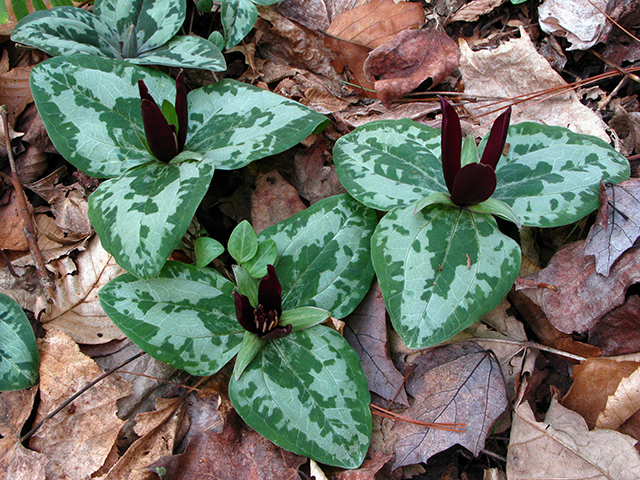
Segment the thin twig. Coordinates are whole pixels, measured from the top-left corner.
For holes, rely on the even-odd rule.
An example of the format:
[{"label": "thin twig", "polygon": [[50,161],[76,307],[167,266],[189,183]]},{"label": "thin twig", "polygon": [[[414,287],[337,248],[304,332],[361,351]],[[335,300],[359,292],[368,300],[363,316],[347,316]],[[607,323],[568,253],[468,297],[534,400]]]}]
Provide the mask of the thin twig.
[{"label": "thin twig", "polygon": [[607,19],[637,42],[640,43],[640,40],[616,21],[609,15],[591,0],[588,0],[591,5],[595,8],[607,18]]},{"label": "thin twig", "polygon": [[520,346],[524,348],[530,348],[548,352],[560,356],[580,362],[587,361],[585,357],[580,356],[567,352],[530,341],[522,341],[492,338],[477,338],[474,340],[485,342],[491,342],[509,344]]},{"label": "thin twig", "polygon": [[462,423],[440,423],[424,422],[413,419],[394,413],[372,404],[369,404],[373,414],[386,418],[397,420],[429,428],[460,433],[464,433],[466,430],[466,424]]}]

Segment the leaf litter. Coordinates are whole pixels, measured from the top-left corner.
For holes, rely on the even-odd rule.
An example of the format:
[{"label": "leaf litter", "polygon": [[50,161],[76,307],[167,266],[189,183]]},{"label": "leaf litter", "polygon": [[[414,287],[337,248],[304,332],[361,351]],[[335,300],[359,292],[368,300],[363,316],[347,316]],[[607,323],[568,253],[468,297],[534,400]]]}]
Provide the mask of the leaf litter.
[{"label": "leaf litter", "polygon": [[[321,465],[312,468],[330,478],[408,478],[430,472],[458,472],[472,479],[499,472],[515,479],[572,473],[568,478],[638,478],[638,457],[634,445],[640,437],[638,387],[639,358],[637,272],[636,178],[614,187],[603,185],[600,210],[587,238],[562,230],[533,233],[535,248],[547,251],[548,264],[533,260],[533,275],[525,271],[510,299],[448,344],[425,352],[408,351],[388,327],[383,304],[375,285],[358,310],[348,318],[344,334],[360,352],[375,403],[403,419],[375,418],[376,431],[365,464],[353,471],[336,471]],[[408,118],[439,127],[438,107],[428,89],[451,94],[467,113],[469,131],[482,135],[506,100],[514,105],[514,120],[560,125],[610,141],[608,129],[616,129],[625,155],[639,155],[637,85],[619,78],[591,90],[569,90],[566,82],[595,76],[606,64],[589,49],[599,49],[608,61],[625,68],[639,59],[640,45],[594,13],[593,24],[568,23],[567,2],[528,2],[519,6],[499,0],[396,2],[389,0],[287,0],[272,7],[259,7],[260,17],[252,34],[226,55],[233,60],[224,76],[239,78],[307,104],[334,120],[326,131],[289,151],[246,168],[238,175],[217,173],[193,224],[224,242],[234,224],[248,217],[259,230],[341,190],[331,159],[332,143],[356,126],[383,118]],[[234,416],[224,389],[225,370],[193,392],[172,383],[193,385],[196,381],[150,360],[132,362],[131,387],[117,375],[96,385],[42,427],[24,447],[19,437],[33,407],[39,419],[103,372],[137,352],[101,311],[94,295],[101,285],[121,272],[93,235],[86,217],[86,198],[98,184],[93,178],[78,179],[52,147],[28,95],[28,70],[42,58],[38,52],[16,53],[5,48],[0,64],[0,96],[9,107],[14,151],[21,181],[27,186],[39,232],[38,241],[49,270],[57,275],[52,303],[42,294],[7,179],[0,184],[0,238],[3,251],[0,290],[13,296],[45,326],[39,405],[32,407],[35,391],[0,393],[0,408],[10,414],[1,425],[2,471],[12,478],[157,478],[155,467],[164,467],[177,478],[203,478],[212,472],[225,478],[298,478],[310,469],[306,459],[285,452],[256,435]],[[598,2],[615,20],[637,32],[632,0],[611,10],[611,2]],[[538,15],[545,30],[544,8],[552,9],[564,32],[549,37],[533,27]],[[206,38],[211,31],[210,16],[196,14],[189,29]],[[435,429],[410,422],[464,422],[464,433]],[[190,262],[189,238],[173,255]],[[0,152],[0,170],[9,175],[5,152]],[[189,78],[193,88],[209,80],[195,75]],[[100,368],[77,349],[92,354]]]}]

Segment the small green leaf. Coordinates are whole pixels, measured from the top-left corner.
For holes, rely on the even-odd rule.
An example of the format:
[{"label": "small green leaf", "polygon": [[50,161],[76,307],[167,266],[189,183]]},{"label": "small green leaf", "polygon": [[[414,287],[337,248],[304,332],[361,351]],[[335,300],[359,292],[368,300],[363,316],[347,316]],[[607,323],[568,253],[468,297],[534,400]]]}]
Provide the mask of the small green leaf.
[{"label": "small green leaf", "polygon": [[213,238],[207,237],[198,237],[194,243],[194,249],[196,257],[196,264],[199,268],[203,268],[224,252],[224,248],[222,244]]},{"label": "small green leaf", "polygon": [[213,8],[213,1],[211,0],[197,0],[196,5],[196,6],[201,12],[206,13],[211,13]]},{"label": "small green leaf", "polygon": [[243,263],[242,266],[255,278],[260,279],[267,274],[267,265],[273,265],[277,257],[277,246],[272,239],[266,239],[259,243],[255,256],[248,261]]},{"label": "small green leaf", "polygon": [[298,331],[279,339],[268,341],[253,361],[246,368],[239,380],[232,376],[229,387],[229,395],[236,410],[249,426],[277,445],[294,453],[312,458],[318,462],[343,468],[357,468],[363,461],[369,445],[372,431],[369,390],[357,355],[340,334],[331,329],[321,326]]},{"label": "small green leaf", "polygon": [[225,42],[224,37],[219,31],[213,31],[208,38],[209,41],[215,45],[218,49],[223,50],[225,46]]},{"label": "small green leaf", "polygon": [[311,327],[325,321],[331,317],[331,313],[325,310],[315,307],[300,307],[293,309],[284,311],[281,316],[279,321],[279,325],[284,326],[291,324],[292,326],[292,331],[296,331]]},{"label": "small green leaf", "polygon": [[0,391],[11,391],[29,388],[37,384],[38,378],[39,356],[34,333],[30,323],[22,308],[9,296],[0,293]]},{"label": "small green leaf", "polygon": [[258,296],[258,283],[256,279],[251,276],[247,270],[242,267],[237,265],[232,266],[237,285],[237,288],[239,293],[248,297],[250,304],[255,308],[257,308],[259,303]]},{"label": "small green leaf", "polygon": [[256,234],[253,228],[249,222],[244,220],[235,227],[230,236],[227,247],[230,255],[235,259],[238,264],[241,264],[250,260],[255,256],[258,249],[258,243]]},{"label": "small green leaf", "polygon": [[234,377],[238,380],[246,368],[257,355],[268,341],[259,337],[257,334],[247,331],[245,331],[242,343],[238,352],[234,369]]}]

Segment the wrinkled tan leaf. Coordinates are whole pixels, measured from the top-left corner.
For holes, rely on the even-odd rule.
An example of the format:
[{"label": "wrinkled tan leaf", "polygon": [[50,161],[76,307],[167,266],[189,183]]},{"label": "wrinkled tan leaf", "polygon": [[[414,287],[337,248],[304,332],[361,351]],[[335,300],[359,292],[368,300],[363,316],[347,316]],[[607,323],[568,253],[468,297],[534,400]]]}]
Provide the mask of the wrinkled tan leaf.
[{"label": "wrinkled tan leaf", "polygon": [[[553,326],[564,333],[583,332],[593,327],[603,315],[624,302],[626,289],[631,285],[640,281],[640,264],[638,260],[639,248],[633,248],[625,252],[614,265],[608,278],[596,273],[594,256],[584,257],[584,240],[570,244],[560,250],[554,255],[546,268],[535,274],[516,281],[516,288],[541,308]],[[541,286],[535,287],[540,284],[554,286],[557,291]]]},{"label": "wrinkled tan leaf", "polygon": [[402,405],[408,406],[409,404],[404,386],[404,377],[395,367],[391,359],[387,340],[386,311],[380,287],[376,280],[367,294],[356,310],[345,319],[346,325],[344,333],[345,338],[358,354],[370,390],[387,400],[393,400]]},{"label": "wrinkled tan leaf", "polygon": [[632,246],[640,235],[640,179],[633,178],[607,188],[601,185],[599,198],[600,202],[600,209],[595,223],[589,232],[585,245],[585,255],[595,255],[596,270],[599,274],[608,275],[613,264],[624,252]]},{"label": "wrinkled tan leaf", "polygon": [[451,23],[461,21],[473,22],[479,19],[481,16],[491,12],[497,7],[503,4],[506,0],[472,0],[457,11],[450,21]]},{"label": "wrinkled tan leaf", "polygon": [[[533,42],[522,28],[520,38],[511,40],[492,50],[485,49],[474,52],[465,41],[460,41],[460,70],[465,87],[465,93],[470,95],[487,96],[507,99],[555,87],[568,85],[564,80],[537,51]],[[593,135],[608,141],[607,126],[590,108],[582,104],[576,94],[572,91],[560,94],[555,92],[553,97],[542,101],[539,97],[514,107],[511,119],[512,124],[530,121],[551,125],[556,125],[568,128],[577,133]],[[477,116],[493,110],[500,110],[481,118],[487,132],[492,122],[503,110],[498,106],[485,107],[479,103],[470,103],[465,106],[472,115]]]},{"label": "wrinkled tan leaf", "polygon": [[44,480],[47,458],[43,455],[23,447],[19,437],[24,424],[31,414],[35,397],[38,391],[37,386],[30,389],[7,392],[0,392],[0,478],[10,480]]},{"label": "wrinkled tan leaf", "polygon": [[400,33],[384,44],[370,52],[363,66],[364,73],[368,81],[373,84],[378,96],[386,106],[390,106],[392,100],[412,91],[430,78],[432,87],[442,82],[458,65],[459,53],[456,43],[445,33],[434,28],[428,30],[406,30]]},{"label": "wrinkled tan leaf", "polygon": [[543,422],[537,422],[528,403],[522,403],[515,410],[507,458],[507,477],[511,480],[552,479],[561,478],[565,480],[637,480],[640,476],[640,458],[634,447],[635,440],[628,436],[611,430],[599,430],[589,431],[584,419],[576,413],[561,405],[553,399]]},{"label": "wrinkled tan leaf", "polygon": [[[116,442],[124,422],[117,417],[117,400],[131,393],[130,383],[112,374],[85,392],[59,413],[44,423],[31,439],[29,445],[32,449],[46,455],[49,461],[46,466],[47,480],[85,478],[98,470],[104,463]],[[62,331],[51,329],[40,343],[40,402],[35,422],[39,421],[86,385],[103,373],[93,360],[81,353],[76,343]]]},{"label": "wrinkled tan leaf", "polygon": [[300,199],[294,187],[282,178],[283,177],[275,170],[265,174],[259,174],[255,181],[256,187],[251,200],[251,222],[254,228],[258,233],[268,227],[291,216],[296,213],[306,208]]},{"label": "wrinkled tan leaf", "polygon": [[596,424],[597,428],[617,429],[640,410],[640,365],[632,374],[627,377],[622,379],[613,395],[609,395],[604,409],[598,417]]},{"label": "wrinkled tan leaf", "polygon": [[54,260],[48,264],[48,268],[54,272],[56,289],[53,305],[47,304],[41,296],[36,307],[38,311],[45,310],[40,318],[46,329],[56,328],[68,334],[78,343],[91,344],[105,343],[115,339],[121,339],[125,336],[106,315],[100,306],[97,296],[99,289],[109,281],[125,271],[116,264],[112,256],[103,249],[98,237],[94,236],[87,245],[85,250],[80,252],[75,259],[69,256]]},{"label": "wrinkled tan leaf", "polygon": [[500,366],[493,355],[472,342],[467,342],[440,347],[429,351],[419,357],[415,362],[416,367],[406,384],[407,391],[415,400],[412,406],[403,412],[403,416],[424,422],[455,423],[459,421],[467,425],[464,433],[452,432],[428,428],[405,422],[396,422],[394,429],[398,439],[394,447],[396,457],[393,468],[427,461],[431,456],[456,444],[461,444],[477,456],[484,447],[486,438],[498,416],[503,413],[508,404],[507,394]]},{"label": "wrinkled tan leaf", "polygon": [[24,110],[27,104],[33,101],[29,84],[29,79],[32,66],[16,67],[7,72],[0,75],[0,105],[6,105],[10,125],[15,126],[16,117]]}]

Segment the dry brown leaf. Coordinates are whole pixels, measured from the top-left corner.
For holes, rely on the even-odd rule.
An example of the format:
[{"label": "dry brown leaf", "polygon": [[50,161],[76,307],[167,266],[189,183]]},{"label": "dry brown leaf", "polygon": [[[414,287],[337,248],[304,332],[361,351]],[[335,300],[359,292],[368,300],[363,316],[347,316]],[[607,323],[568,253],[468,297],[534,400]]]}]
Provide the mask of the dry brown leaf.
[{"label": "dry brown leaf", "polygon": [[9,201],[4,205],[0,206],[0,224],[2,227],[0,230],[0,248],[6,250],[15,250],[20,251],[28,249],[28,245],[23,228],[24,228],[24,223],[20,214],[20,208],[16,194],[13,190],[7,193],[6,197]]},{"label": "dry brown leaf", "polygon": [[[334,118],[339,121],[353,128],[363,125],[372,121],[389,119],[396,120],[406,118],[424,123],[429,123],[424,121],[429,114],[440,110],[439,104],[435,102],[428,103],[424,102],[413,102],[394,104],[391,108],[387,108],[379,102],[373,102],[369,105],[360,105],[341,112],[334,113]],[[432,122],[434,127],[439,127],[441,122],[440,120]]]},{"label": "dry brown leaf", "polygon": [[432,87],[442,82],[458,66],[459,52],[456,43],[445,33],[434,28],[429,30],[406,30],[400,33],[384,44],[374,49],[368,56],[363,65],[363,71],[369,82],[374,84],[375,90],[378,96],[386,106],[390,106],[392,100],[412,91],[430,78]]},{"label": "dry brown leaf", "polygon": [[284,16],[313,30],[324,31],[336,16],[366,2],[362,0],[289,0],[279,4],[276,9]]},{"label": "dry brown leaf", "polygon": [[611,430],[599,430],[589,431],[584,419],[576,413],[561,405],[553,398],[543,422],[537,422],[528,403],[521,403],[515,410],[507,458],[507,477],[511,480],[524,480],[561,478],[567,480],[637,480],[640,476],[640,458],[634,447],[635,440],[628,436]]},{"label": "dry brown leaf", "polygon": [[[513,39],[492,50],[485,49],[474,52],[465,41],[460,41],[460,70],[465,87],[465,94],[509,99],[525,94],[567,85],[564,80],[537,51],[533,42],[522,28],[519,39]],[[590,108],[582,104],[576,94],[572,90],[562,94],[554,93],[553,97],[542,101],[538,98],[521,104],[514,108],[511,119],[512,124],[528,121],[565,127],[577,133],[594,135],[608,142],[607,125]],[[477,116],[497,109],[496,105],[487,107],[480,104],[468,103],[465,108],[473,115]],[[482,117],[483,128],[488,131],[493,120],[501,113],[500,109],[494,113]]]},{"label": "dry brown leaf", "polygon": [[305,205],[301,201],[295,188],[283,179],[281,175],[275,170],[265,174],[259,174],[255,181],[256,188],[252,195],[251,204],[251,222],[257,233],[274,224],[291,216],[296,213],[305,209]]},{"label": "dry brown leaf", "polygon": [[322,199],[342,193],[347,192],[339,181],[334,165],[325,165],[325,163],[330,157],[328,153],[329,145],[327,140],[322,137],[318,137],[318,139],[307,149],[296,154],[294,161],[294,166],[292,174],[291,182],[300,196],[306,199],[312,204]]},{"label": "dry brown leaf", "polygon": [[640,351],[640,297],[637,295],[630,295],[623,305],[607,313],[594,327],[589,330],[589,343],[601,348],[603,356],[611,356],[635,353]]},{"label": "dry brown leaf", "polygon": [[19,437],[24,424],[31,414],[35,397],[38,391],[37,386],[30,389],[7,392],[0,392],[0,478],[10,480],[45,480],[45,466],[48,459],[43,455],[23,447]]},{"label": "dry brown leaf", "polygon": [[97,295],[101,287],[109,281],[125,271],[116,264],[112,256],[102,248],[99,238],[95,236],[75,258],[66,256],[48,263],[48,269],[54,272],[56,289],[53,304],[48,304],[43,297],[39,297],[36,306],[36,312],[43,312],[40,319],[46,329],[56,328],[70,335],[76,342],[86,344],[98,344],[125,337],[119,328],[106,316],[99,303]]},{"label": "dry brown leaf", "polygon": [[[640,262],[638,262],[639,248],[633,248],[625,252],[614,265],[608,278],[596,273],[594,256],[584,257],[584,240],[570,244],[560,250],[554,255],[546,268],[533,275],[516,280],[516,288],[540,307],[553,326],[564,333],[583,332],[593,327],[600,318],[614,308],[624,303],[626,289],[631,285],[640,281]],[[544,287],[551,284],[557,291]]]},{"label": "dry brown leaf", "polygon": [[[333,472],[331,468],[326,469],[330,471],[326,477],[330,480],[376,480],[376,478],[383,478],[387,480],[390,480],[390,475],[385,472],[379,472],[392,457],[391,455],[386,455],[380,452],[374,451],[369,454],[363,463],[359,468],[352,470],[341,470]],[[385,476],[378,476],[381,474]]]},{"label": "dry brown leaf", "polygon": [[464,342],[428,350],[414,362],[415,368],[406,385],[407,392],[415,399],[413,406],[401,413],[407,417],[424,422],[456,423],[461,422],[467,425],[464,433],[452,432],[428,428],[406,422],[396,422],[394,429],[398,439],[394,447],[396,456],[393,468],[427,461],[432,456],[456,444],[461,444],[477,456],[483,448],[492,426],[508,405],[508,399],[500,366],[493,355],[472,342]]},{"label": "dry brown leaf", "polygon": [[503,4],[507,0],[472,0],[457,11],[451,19],[450,23],[461,21],[473,22],[479,19],[481,16],[491,12],[497,7]]},{"label": "dry brown leaf", "polygon": [[622,379],[619,384],[614,393],[608,397],[605,407],[598,417],[596,423],[596,428],[618,429],[640,410],[640,366],[630,375]]},{"label": "dry brown leaf", "polygon": [[621,153],[626,156],[636,153],[640,153],[640,112],[627,112],[621,107],[615,108],[615,114],[608,123],[609,127],[615,130],[620,140],[621,146]]},{"label": "dry brown leaf", "polygon": [[16,117],[24,110],[28,103],[33,102],[29,82],[30,74],[32,66],[23,66],[21,67],[16,67],[7,72],[0,75],[0,105],[6,105],[10,125],[15,126]]},{"label": "dry brown leaf", "polygon": [[[29,446],[34,450],[45,454],[49,461],[46,466],[47,478],[51,480],[71,478],[76,479],[86,478],[101,468],[117,441],[118,435],[125,422],[117,418],[117,400],[131,393],[130,383],[113,374],[85,392],[59,413],[43,424],[30,440]],[[40,343],[40,402],[35,422],[39,421],[78,391],[103,373],[93,360],[81,353],[76,343],[63,332],[51,329]]]}]

